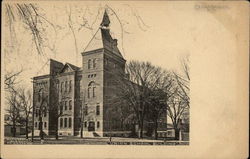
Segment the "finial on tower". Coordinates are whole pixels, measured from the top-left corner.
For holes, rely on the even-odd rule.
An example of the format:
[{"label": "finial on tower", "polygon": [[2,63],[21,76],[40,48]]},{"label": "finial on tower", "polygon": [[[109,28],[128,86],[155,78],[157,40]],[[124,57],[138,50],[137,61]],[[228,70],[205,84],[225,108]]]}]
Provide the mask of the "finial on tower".
[{"label": "finial on tower", "polygon": [[109,17],[107,13],[107,9],[105,9],[102,21],[100,25],[102,27],[109,27],[110,22]]}]

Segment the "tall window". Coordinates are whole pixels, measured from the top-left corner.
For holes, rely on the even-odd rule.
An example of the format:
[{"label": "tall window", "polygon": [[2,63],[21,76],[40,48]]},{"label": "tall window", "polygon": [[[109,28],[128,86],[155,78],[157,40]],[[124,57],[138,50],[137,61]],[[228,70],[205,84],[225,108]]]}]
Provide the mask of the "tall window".
[{"label": "tall window", "polygon": [[47,115],[47,110],[45,106],[44,108],[44,117],[48,116]]},{"label": "tall window", "polygon": [[38,117],[38,109],[36,109],[36,117]]},{"label": "tall window", "polygon": [[96,107],[96,115],[100,115],[100,106],[98,104]]},{"label": "tall window", "polygon": [[88,69],[91,69],[91,59],[89,59],[88,62]]},{"label": "tall window", "polygon": [[47,126],[47,122],[44,122],[44,128],[48,127]]},{"label": "tall window", "polygon": [[96,91],[95,93],[96,86],[95,88],[95,83],[93,81],[89,83],[88,88],[88,98],[90,98],[91,97],[91,93],[93,98],[94,97],[96,96]]},{"label": "tall window", "polygon": [[96,87],[94,85],[92,89],[93,89],[93,97],[97,96],[96,95],[96,91],[95,93]]},{"label": "tall window", "polygon": [[63,118],[60,118],[60,126],[62,129],[63,125]]},{"label": "tall window", "polygon": [[60,103],[60,114],[64,113],[63,112],[63,105],[61,101]]},{"label": "tall window", "polygon": [[71,116],[69,119],[69,128],[71,128],[72,122]]},{"label": "tall window", "polygon": [[70,100],[69,103],[69,110],[72,110],[72,100]]},{"label": "tall window", "polygon": [[67,125],[67,118],[64,118],[64,126],[66,129]]},{"label": "tall window", "polygon": [[100,122],[98,120],[97,124],[97,128],[101,127],[100,126]]},{"label": "tall window", "polygon": [[63,92],[64,82],[61,82],[61,92]]},{"label": "tall window", "polygon": [[88,106],[86,104],[85,109],[85,115],[88,115]]},{"label": "tall window", "polygon": [[40,89],[38,95],[38,101],[40,102],[42,100],[43,96],[43,89]]},{"label": "tall window", "polygon": [[66,80],[65,82],[65,92],[67,92],[68,88],[68,84]]},{"label": "tall window", "polygon": [[65,101],[65,110],[67,110],[67,101]]},{"label": "tall window", "polygon": [[88,98],[90,98],[90,96],[91,88],[89,86],[88,91]]},{"label": "tall window", "polygon": [[70,79],[69,84],[69,92],[71,92],[72,86],[72,81]]},{"label": "tall window", "polygon": [[96,68],[96,59],[93,59],[93,68]]},{"label": "tall window", "polygon": [[35,127],[37,127],[37,122],[35,122]]}]

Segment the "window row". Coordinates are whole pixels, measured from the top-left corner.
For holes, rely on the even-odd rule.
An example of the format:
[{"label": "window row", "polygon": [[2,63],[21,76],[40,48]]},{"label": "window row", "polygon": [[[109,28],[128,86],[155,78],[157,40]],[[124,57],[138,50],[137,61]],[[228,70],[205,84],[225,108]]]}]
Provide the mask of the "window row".
[{"label": "window row", "polygon": [[90,74],[89,73],[88,78],[91,78],[96,77],[96,74]]},{"label": "window row", "polygon": [[72,81],[71,80],[69,81],[61,82],[61,93],[64,92],[71,92],[72,88]]},{"label": "window row", "polygon": [[68,118],[60,118],[60,128],[71,128],[72,126],[72,118],[70,117]]},{"label": "window row", "polygon": [[47,116],[47,108],[45,107],[44,106],[43,110],[37,109],[35,111],[35,116],[38,117],[40,116],[45,117]]},{"label": "window row", "polygon": [[[96,115],[100,115],[100,106],[98,104],[96,107]],[[88,107],[86,104],[85,108],[85,112],[84,110],[86,116],[87,115],[88,115],[89,112]]]},{"label": "window row", "polygon": [[[62,101],[60,104],[60,112],[62,112],[64,110],[72,110],[72,100],[68,100],[70,101]],[[64,108],[64,109],[63,110],[63,108]]]},{"label": "window row", "polygon": [[47,83],[47,81],[42,81],[44,82],[38,82],[37,81],[36,86],[46,85]]},{"label": "window row", "polygon": [[88,69],[96,68],[97,64],[97,59],[89,59],[88,62]]},{"label": "window row", "polygon": [[[47,128],[47,122],[41,122],[41,127],[42,126],[44,127],[42,128]],[[38,129],[40,128],[39,124],[40,122],[35,122],[35,128],[39,128]]]}]

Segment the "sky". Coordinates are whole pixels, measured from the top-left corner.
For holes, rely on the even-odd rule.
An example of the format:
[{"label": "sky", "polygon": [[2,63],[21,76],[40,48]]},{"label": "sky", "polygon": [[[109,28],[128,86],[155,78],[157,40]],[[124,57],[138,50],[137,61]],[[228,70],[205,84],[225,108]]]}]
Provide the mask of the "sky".
[{"label": "sky", "polygon": [[[118,46],[124,57],[128,61],[133,60],[148,61],[155,65],[162,67],[168,70],[175,70],[180,71],[180,58],[189,54],[195,49],[192,44],[196,39],[198,32],[204,29],[203,19],[194,12],[194,2],[182,4],[183,3],[157,2],[146,1],[142,3],[126,1],[114,2],[73,2],[69,3],[53,2],[43,2],[35,3],[41,15],[51,23],[44,22],[46,39],[44,39],[44,43],[50,47],[54,46],[54,51],[45,47],[42,55],[38,54],[32,39],[31,33],[22,22],[16,22],[15,25],[16,42],[13,47],[8,47],[14,44],[9,38],[10,36],[7,23],[4,26],[6,41],[9,45],[5,45],[5,68],[6,72],[24,68],[20,78],[25,86],[31,87],[31,78],[39,75],[48,74],[48,59],[51,58],[63,62],[67,62],[81,67],[81,53],[84,49],[98,28],[101,22],[104,9],[106,8],[111,21],[110,27],[113,38],[118,39]],[[69,14],[70,16],[74,33],[69,29]],[[83,23],[87,26],[92,26],[92,30],[85,28],[79,28]],[[54,30],[50,23],[54,24],[57,30]],[[200,20],[200,24],[194,23],[195,20]],[[76,43],[75,45],[74,34],[76,38]]]}]

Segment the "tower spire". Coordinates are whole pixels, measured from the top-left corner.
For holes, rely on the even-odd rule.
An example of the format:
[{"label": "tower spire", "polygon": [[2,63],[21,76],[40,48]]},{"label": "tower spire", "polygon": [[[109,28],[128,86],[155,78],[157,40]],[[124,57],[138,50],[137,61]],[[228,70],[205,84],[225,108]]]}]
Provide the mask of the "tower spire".
[{"label": "tower spire", "polygon": [[107,9],[105,7],[105,9],[102,21],[100,25],[102,27],[109,27],[110,21],[109,17],[107,13]]}]

